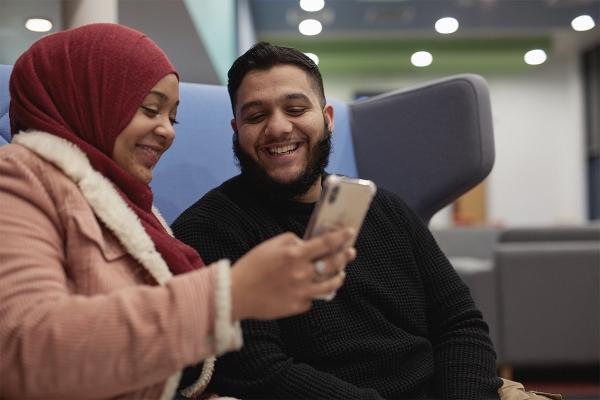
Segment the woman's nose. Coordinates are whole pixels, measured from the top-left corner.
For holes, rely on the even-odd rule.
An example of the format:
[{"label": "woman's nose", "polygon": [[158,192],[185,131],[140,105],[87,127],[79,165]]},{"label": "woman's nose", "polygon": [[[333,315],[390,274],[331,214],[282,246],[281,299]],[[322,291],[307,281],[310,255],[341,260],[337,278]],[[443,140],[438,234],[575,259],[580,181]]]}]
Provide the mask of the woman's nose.
[{"label": "woman's nose", "polygon": [[169,143],[173,141],[175,137],[176,132],[173,123],[168,115],[163,116],[161,115],[159,124],[155,128],[154,132],[158,135],[164,138]]}]

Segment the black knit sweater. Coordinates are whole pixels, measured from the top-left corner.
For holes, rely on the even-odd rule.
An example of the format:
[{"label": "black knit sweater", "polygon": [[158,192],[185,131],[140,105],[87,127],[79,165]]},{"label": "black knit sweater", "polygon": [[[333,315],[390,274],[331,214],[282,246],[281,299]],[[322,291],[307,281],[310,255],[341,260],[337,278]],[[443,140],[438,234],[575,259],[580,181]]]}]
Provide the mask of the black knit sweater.
[{"label": "black knit sweater", "polygon": [[[357,258],[348,265],[346,282],[332,302],[315,301],[312,310],[299,316],[272,321],[243,321],[244,346],[241,351],[228,354],[218,359],[209,389],[219,394],[247,398],[267,398],[290,399],[305,398],[372,399],[381,398],[498,399],[497,390],[502,383],[496,376],[495,355],[485,324],[468,291],[419,218],[398,197],[380,189],[373,202],[356,243]],[[293,202],[274,204],[257,194],[238,176],[208,193],[179,217],[173,225],[175,236],[198,250],[206,264],[222,258],[235,260],[259,243],[282,232],[291,231],[302,237],[314,205]]]}]

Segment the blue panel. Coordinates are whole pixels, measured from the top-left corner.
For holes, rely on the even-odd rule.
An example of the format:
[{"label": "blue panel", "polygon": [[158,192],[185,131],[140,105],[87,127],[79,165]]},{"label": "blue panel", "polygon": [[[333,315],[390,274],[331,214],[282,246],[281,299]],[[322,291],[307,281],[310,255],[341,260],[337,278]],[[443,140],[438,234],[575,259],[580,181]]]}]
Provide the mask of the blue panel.
[{"label": "blue panel", "polygon": [[8,114],[9,101],[10,99],[8,84],[12,66],[4,65],[0,65],[0,145],[10,142],[11,135],[10,134],[10,128]]},{"label": "blue panel", "polygon": [[358,177],[354,148],[351,131],[349,115],[349,108],[347,104],[339,101],[330,101],[334,108],[334,131],[332,139],[333,151],[331,155],[329,164],[327,171],[332,173],[336,173],[352,177]]},{"label": "blue panel", "polygon": [[210,189],[237,174],[238,170],[234,162],[232,147],[232,131],[230,124],[232,113],[226,88],[222,86],[182,83],[180,87],[180,104],[177,116],[180,124],[176,126],[177,135],[173,145],[162,158],[156,168],[152,185],[155,196],[155,204],[169,223]]}]

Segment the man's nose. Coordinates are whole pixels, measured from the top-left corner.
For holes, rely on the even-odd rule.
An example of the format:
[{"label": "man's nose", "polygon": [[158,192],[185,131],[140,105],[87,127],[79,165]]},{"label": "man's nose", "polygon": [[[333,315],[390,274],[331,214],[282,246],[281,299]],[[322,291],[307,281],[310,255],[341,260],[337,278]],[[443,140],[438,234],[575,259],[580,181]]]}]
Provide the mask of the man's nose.
[{"label": "man's nose", "polygon": [[293,125],[286,114],[282,112],[274,112],[270,117],[266,126],[265,130],[265,134],[271,136],[276,136],[285,135],[291,133],[293,128]]}]

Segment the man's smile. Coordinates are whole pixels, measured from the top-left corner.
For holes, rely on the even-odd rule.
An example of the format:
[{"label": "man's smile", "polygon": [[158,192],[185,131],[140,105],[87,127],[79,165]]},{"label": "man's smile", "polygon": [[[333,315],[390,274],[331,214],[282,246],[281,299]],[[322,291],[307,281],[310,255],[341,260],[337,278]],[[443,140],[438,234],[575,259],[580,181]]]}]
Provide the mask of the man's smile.
[{"label": "man's smile", "polygon": [[278,155],[291,153],[297,150],[300,145],[300,143],[289,143],[291,144],[279,145],[275,145],[266,147],[266,150],[272,155]]}]

